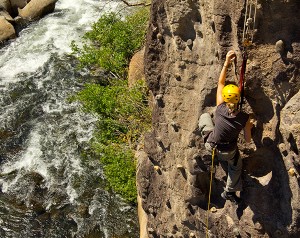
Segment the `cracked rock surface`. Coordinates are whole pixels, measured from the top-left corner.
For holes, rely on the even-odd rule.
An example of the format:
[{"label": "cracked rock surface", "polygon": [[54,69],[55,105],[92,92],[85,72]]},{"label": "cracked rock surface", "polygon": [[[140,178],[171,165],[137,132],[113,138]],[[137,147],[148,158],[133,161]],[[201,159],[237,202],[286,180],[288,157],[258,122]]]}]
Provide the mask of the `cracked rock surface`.
[{"label": "cracked rock surface", "polygon": [[[207,207],[210,177],[209,167],[211,158],[205,149],[198,130],[198,119],[203,112],[214,113],[217,81],[227,50],[234,49],[238,57],[237,68],[239,72],[242,61],[241,47],[246,1],[238,0],[219,1],[197,0],[153,0],[151,9],[152,13],[148,31],[144,62],[146,78],[153,100],[152,131],[146,134],[142,151],[138,152],[137,184],[141,207],[145,213],[142,226],[144,232],[140,237],[205,237]],[[252,114],[256,121],[251,144],[246,145],[241,135],[239,146],[243,160],[243,191],[239,194],[244,201],[240,207],[223,200],[220,195],[225,185],[226,174],[221,164],[217,163],[212,188],[211,207],[215,208],[209,215],[209,232],[211,237],[300,237],[300,217],[299,188],[300,158],[299,154],[300,142],[300,79],[299,75],[300,57],[300,2],[296,0],[285,1],[277,0],[270,1],[260,0],[257,7],[256,26],[253,45],[247,48],[248,56],[246,75],[244,111]],[[233,65],[228,71],[227,80],[235,81]]]}]

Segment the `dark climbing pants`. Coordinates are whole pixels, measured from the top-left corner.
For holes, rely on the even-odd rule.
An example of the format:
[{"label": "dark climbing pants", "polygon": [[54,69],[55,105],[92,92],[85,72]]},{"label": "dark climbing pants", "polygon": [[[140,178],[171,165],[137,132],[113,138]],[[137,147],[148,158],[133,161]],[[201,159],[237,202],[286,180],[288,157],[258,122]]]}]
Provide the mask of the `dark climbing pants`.
[{"label": "dark climbing pants", "polygon": [[[217,149],[216,150],[216,155],[218,159],[222,161],[226,161],[228,164],[228,171],[227,180],[226,184],[225,191],[230,192],[242,191],[242,182],[241,178],[242,168],[242,160],[240,156],[237,147],[235,150],[231,151],[221,151]],[[199,128],[202,136],[206,135],[208,131],[213,131],[214,127],[211,117],[208,113],[205,113],[200,116],[199,123]],[[205,145],[206,149],[211,152],[213,148],[211,143],[206,142]]]}]

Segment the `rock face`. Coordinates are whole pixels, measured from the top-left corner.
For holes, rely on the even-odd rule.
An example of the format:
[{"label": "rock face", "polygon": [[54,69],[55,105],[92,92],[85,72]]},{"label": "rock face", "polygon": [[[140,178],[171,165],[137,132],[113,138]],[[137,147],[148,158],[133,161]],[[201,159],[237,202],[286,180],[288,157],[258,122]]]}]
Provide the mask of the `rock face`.
[{"label": "rock face", "polygon": [[[154,100],[153,117],[153,130],[145,136],[143,156],[138,156],[137,184],[140,204],[146,215],[142,223],[143,237],[205,237],[210,175],[208,168],[211,158],[205,149],[198,130],[198,119],[203,112],[214,113],[217,81],[227,50],[234,49],[238,56],[238,72],[241,66],[241,49],[246,0],[211,1],[203,0],[152,0],[152,13],[145,52],[145,69],[146,79]],[[228,202],[223,201],[220,195],[225,185],[226,173],[218,163],[212,185],[211,205],[217,209],[209,213],[208,225],[210,237],[300,237],[299,175],[300,171],[300,119],[299,108],[300,96],[299,92],[300,84],[299,68],[300,64],[300,2],[296,0],[285,1],[275,0],[273,1],[258,1],[256,22],[257,28],[253,45],[247,48],[248,56],[246,76],[244,111],[254,115],[256,120],[253,136],[253,143],[246,145],[241,136],[239,146],[243,160],[243,190],[240,195],[245,201],[240,207]],[[235,80],[233,66],[228,73],[227,80]]]}]

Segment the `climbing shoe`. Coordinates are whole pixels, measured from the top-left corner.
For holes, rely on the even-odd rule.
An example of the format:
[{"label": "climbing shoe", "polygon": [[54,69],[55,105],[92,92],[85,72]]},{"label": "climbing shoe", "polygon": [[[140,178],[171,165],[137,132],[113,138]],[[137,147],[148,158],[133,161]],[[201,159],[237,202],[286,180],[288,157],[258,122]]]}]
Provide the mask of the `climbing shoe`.
[{"label": "climbing shoe", "polygon": [[235,193],[236,192],[230,192],[224,191],[221,195],[222,198],[226,200],[230,200],[232,202],[237,205],[240,203],[241,203],[242,199],[238,197],[237,196]]}]

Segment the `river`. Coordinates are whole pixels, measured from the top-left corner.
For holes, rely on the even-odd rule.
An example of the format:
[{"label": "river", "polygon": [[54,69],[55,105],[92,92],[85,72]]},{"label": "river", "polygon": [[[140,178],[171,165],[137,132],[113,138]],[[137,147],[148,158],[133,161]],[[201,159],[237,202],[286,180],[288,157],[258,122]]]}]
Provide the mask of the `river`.
[{"label": "river", "polygon": [[70,44],[72,40],[79,42],[81,37],[99,17],[104,11],[115,10],[119,5],[115,2],[108,2],[97,0],[61,0],[56,3],[55,12],[36,22],[31,24],[20,32],[19,37],[0,49],[0,238],[12,238],[44,237],[55,238],[61,237],[110,238],[131,238],[138,237],[138,229],[136,213],[136,208],[130,206],[123,202],[121,198],[114,194],[105,190],[104,177],[98,159],[84,153],[88,148],[96,122],[96,118],[81,111],[77,102],[69,102],[69,97],[80,89],[89,76],[87,72],[77,70],[73,59],[68,55],[71,51]]}]

